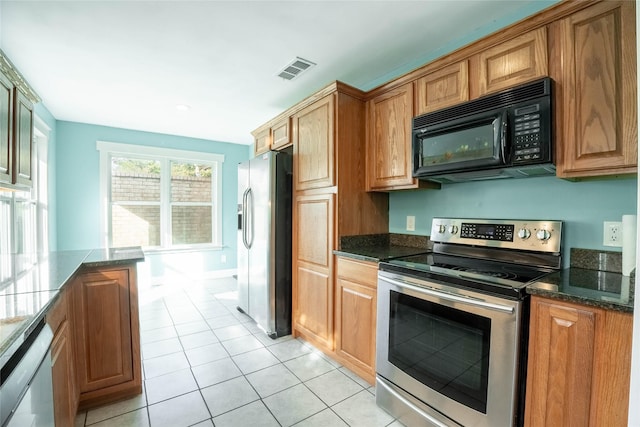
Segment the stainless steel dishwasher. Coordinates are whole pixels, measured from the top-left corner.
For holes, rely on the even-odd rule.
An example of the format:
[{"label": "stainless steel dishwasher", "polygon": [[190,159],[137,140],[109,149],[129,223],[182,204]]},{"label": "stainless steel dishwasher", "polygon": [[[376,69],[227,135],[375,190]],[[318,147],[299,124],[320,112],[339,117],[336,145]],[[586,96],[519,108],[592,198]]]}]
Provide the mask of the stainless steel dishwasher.
[{"label": "stainless steel dishwasher", "polygon": [[0,372],[0,426],[5,427],[51,427],[55,426],[54,415],[52,378],[51,353],[50,349],[53,337],[51,329],[42,318],[31,330],[23,343],[13,356],[9,359]]}]

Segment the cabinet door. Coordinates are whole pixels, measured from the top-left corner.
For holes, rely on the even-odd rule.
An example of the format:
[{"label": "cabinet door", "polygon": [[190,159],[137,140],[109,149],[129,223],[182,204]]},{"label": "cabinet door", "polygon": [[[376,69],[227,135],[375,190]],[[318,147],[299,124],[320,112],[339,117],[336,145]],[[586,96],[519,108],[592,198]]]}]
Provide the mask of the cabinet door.
[{"label": "cabinet door", "polygon": [[594,364],[594,347],[596,331],[596,323],[600,321],[601,315],[600,310],[572,305],[557,304],[553,302],[532,298],[525,418],[525,426],[588,426],[592,388],[592,375]]},{"label": "cabinet door", "polygon": [[547,32],[546,28],[542,27],[479,53],[479,95],[506,89],[548,74]]},{"label": "cabinet door", "polygon": [[296,191],[335,186],[334,173],[334,94],[330,94],[293,115],[293,125],[295,130],[294,141],[294,174],[296,182],[295,189]]},{"label": "cabinet door", "polygon": [[271,149],[276,150],[284,148],[292,144],[291,133],[290,119],[288,116],[287,118],[275,124],[271,128],[272,140]]},{"label": "cabinet door", "polygon": [[75,417],[77,405],[77,393],[74,386],[75,384],[74,378],[75,376],[73,350],[69,325],[69,321],[65,319],[60,325],[54,337],[51,348],[52,380],[53,386],[55,426],[73,426],[75,421]]},{"label": "cabinet door", "polygon": [[562,144],[562,160],[557,166],[557,175],[563,177],[575,177],[635,173],[637,169],[637,100],[635,25],[635,2],[602,2],[572,15],[561,22],[558,37],[561,41],[560,49],[564,68],[561,73],[561,94],[560,101],[562,105],[556,120],[558,127],[558,142]]},{"label": "cabinet door", "polygon": [[346,366],[354,370],[369,382],[373,383],[375,378],[376,309],[377,299],[377,265],[370,263],[364,263],[338,258],[337,263],[336,298],[336,319],[335,323],[336,337],[336,354]]},{"label": "cabinet door", "polygon": [[469,100],[468,61],[465,60],[448,66],[418,79],[416,83],[416,115],[420,115],[460,103]]},{"label": "cabinet door", "polygon": [[293,304],[293,327],[314,343],[328,350],[333,350],[333,269],[334,197],[333,193],[313,196],[297,196],[295,203],[293,249],[294,253]]},{"label": "cabinet door", "polygon": [[33,130],[33,107],[31,103],[23,93],[14,88],[15,110],[14,121],[14,137],[15,143],[14,150],[14,170],[13,183],[22,186],[31,186],[32,182],[32,152]]},{"label": "cabinet door", "polygon": [[13,85],[5,75],[0,72],[0,183],[5,183],[12,184],[13,144]]},{"label": "cabinet door", "polygon": [[255,155],[261,154],[267,151],[269,151],[270,147],[270,129],[266,129],[261,131],[255,135],[254,154]]},{"label": "cabinet door", "polygon": [[92,391],[133,380],[133,363],[130,303],[129,269],[119,269],[83,273],[78,276],[74,285],[75,339],[79,388],[81,393]]},{"label": "cabinet door", "polygon": [[367,106],[368,125],[366,152],[367,156],[367,190],[371,191],[395,188],[413,188],[417,187],[417,181],[412,178],[412,167],[411,138],[413,111],[413,83],[409,83],[390,91],[368,101]]}]

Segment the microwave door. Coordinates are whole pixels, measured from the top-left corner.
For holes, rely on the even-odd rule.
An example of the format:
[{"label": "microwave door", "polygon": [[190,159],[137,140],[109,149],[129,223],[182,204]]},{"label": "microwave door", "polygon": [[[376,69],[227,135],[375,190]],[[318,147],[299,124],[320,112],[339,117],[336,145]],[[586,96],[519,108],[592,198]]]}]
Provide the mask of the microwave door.
[{"label": "microwave door", "polygon": [[469,171],[503,165],[508,155],[507,137],[508,133],[506,112],[502,110],[498,112],[486,113],[471,118],[467,117],[442,125],[436,125],[414,132],[414,139],[414,169],[414,175],[426,176],[450,172]]}]

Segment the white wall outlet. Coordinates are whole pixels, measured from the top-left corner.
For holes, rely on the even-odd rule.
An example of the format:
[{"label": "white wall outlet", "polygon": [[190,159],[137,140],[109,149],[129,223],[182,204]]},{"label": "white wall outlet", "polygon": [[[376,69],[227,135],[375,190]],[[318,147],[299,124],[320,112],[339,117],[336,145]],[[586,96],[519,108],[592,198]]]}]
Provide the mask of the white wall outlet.
[{"label": "white wall outlet", "polygon": [[222,254],[220,260],[222,264],[225,264],[226,262],[226,255],[224,254]]},{"label": "white wall outlet", "polygon": [[605,246],[622,247],[622,222],[612,222],[604,221],[603,244]]},{"label": "white wall outlet", "polygon": [[409,231],[415,231],[415,216],[407,216],[406,221],[406,230]]}]

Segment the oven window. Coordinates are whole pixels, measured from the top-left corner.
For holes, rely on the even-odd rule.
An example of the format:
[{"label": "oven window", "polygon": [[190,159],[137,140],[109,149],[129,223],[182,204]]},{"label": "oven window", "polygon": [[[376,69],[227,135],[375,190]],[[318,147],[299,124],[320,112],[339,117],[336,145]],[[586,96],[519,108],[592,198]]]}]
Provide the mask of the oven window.
[{"label": "oven window", "polygon": [[491,119],[480,122],[468,127],[461,127],[455,130],[449,129],[445,132],[421,138],[422,166],[430,166],[450,164],[485,159],[493,159],[495,155],[494,147],[495,135],[495,118],[489,118]]},{"label": "oven window", "polygon": [[456,401],[480,412],[486,413],[491,323],[490,319],[396,292],[391,290],[389,330],[389,362],[430,388]]}]

